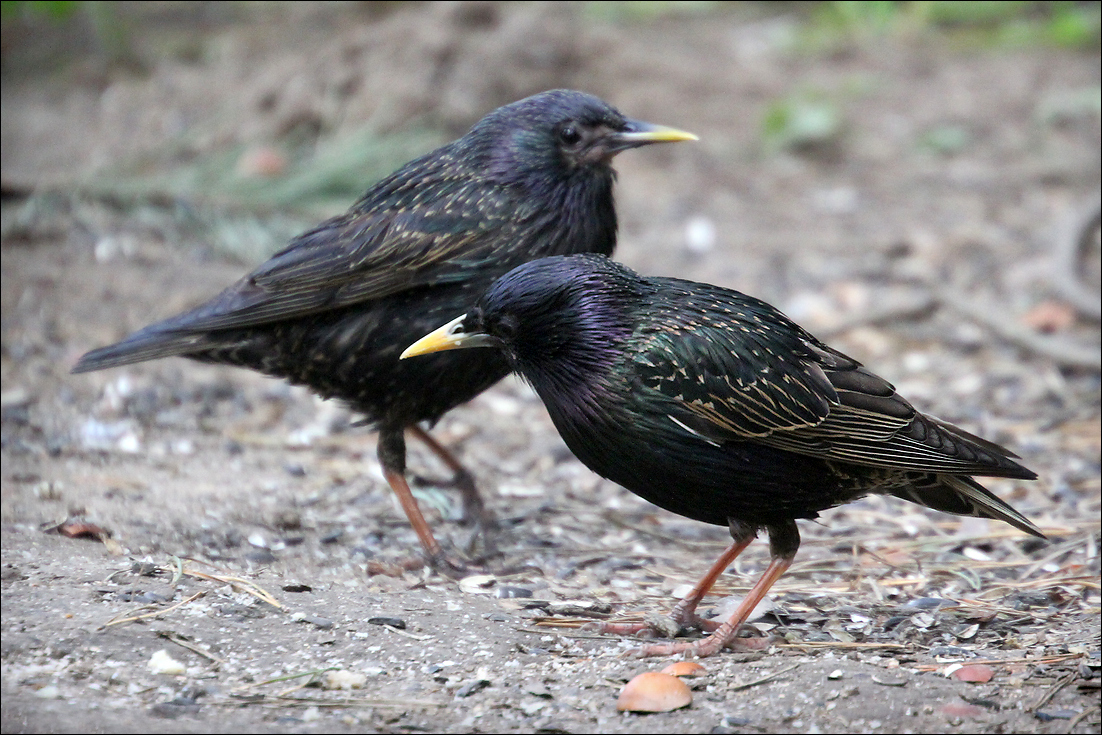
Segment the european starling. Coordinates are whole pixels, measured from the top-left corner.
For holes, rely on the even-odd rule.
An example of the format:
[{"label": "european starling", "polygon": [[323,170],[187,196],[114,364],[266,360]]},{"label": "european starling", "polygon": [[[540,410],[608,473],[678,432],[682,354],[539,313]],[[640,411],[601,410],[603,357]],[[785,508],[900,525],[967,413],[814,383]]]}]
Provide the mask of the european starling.
[{"label": "european starling", "polygon": [[502,355],[486,351],[401,363],[398,355],[405,346],[452,314],[467,310],[495,279],[521,263],[544,256],[581,252],[612,253],[617,235],[611,159],[624,150],[652,143],[695,140],[692,134],[627,118],[601,99],[576,91],[554,89],[502,107],[486,115],[463,137],[414,160],[370,188],[347,213],[324,222],[294,239],[287,247],[204,305],[141,329],[117,344],[88,352],[72,370],[83,372],[170,356],[245,367],[309,387],[322,397],[343,400],[379,430],[378,455],[387,481],[398,496],[432,566],[447,572],[463,570],[446,558],[414,500],[405,477],[405,430],[423,441],[453,470],[468,519],[490,521],[469,472],[417,424],[437,421],[447,410],[476,396],[510,372]]},{"label": "european starling", "polygon": [[[409,346],[402,357],[464,347],[493,347],[536,389],[568,447],[587,466],[660,507],[696,520],[729,527],[734,543],[673,612],[675,622],[715,631],[700,642],[645,647],[642,655],[660,655],[692,649],[702,657],[734,642],[741,624],[794,559],[800,541],[795,519],[814,519],[820,511],[869,494],[886,494],[949,513],[999,519],[1035,536],[1044,537],[1030,521],[972,479],[972,475],[1034,479],[1036,474],[1013,461],[1008,450],[920,412],[896,393],[892,385],[820,341],[765,302],[732,290],[678,279],[643,277],[601,255],[550,257],[521,265],[497,281],[471,310]],[[731,618],[721,625],[697,617],[694,609],[716,579],[761,530],[769,532],[771,564]]]}]

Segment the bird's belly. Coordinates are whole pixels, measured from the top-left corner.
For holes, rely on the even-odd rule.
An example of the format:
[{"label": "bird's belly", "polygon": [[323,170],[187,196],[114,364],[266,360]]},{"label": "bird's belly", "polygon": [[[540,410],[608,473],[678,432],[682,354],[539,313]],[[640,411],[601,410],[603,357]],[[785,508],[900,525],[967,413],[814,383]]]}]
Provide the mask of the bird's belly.
[{"label": "bird's belly", "polygon": [[447,352],[411,360],[399,360],[400,353],[416,339],[462,311],[457,307],[426,309],[424,304],[397,304],[361,310],[353,308],[225,334],[222,348],[216,347],[194,356],[198,359],[246,367],[308,387],[322,397],[343,400],[374,424],[403,427],[423,420],[434,421],[460,403],[466,402],[509,373],[509,365],[496,350],[482,349]]},{"label": "bird's belly", "polygon": [[749,442],[727,442],[718,446],[677,431],[665,431],[640,421],[597,426],[588,423],[584,426],[556,421],[564,440],[577,457],[592,470],[666,510],[706,523],[727,525],[730,518],[761,525],[796,518],[814,518],[821,511],[854,497],[831,467],[824,461]]}]

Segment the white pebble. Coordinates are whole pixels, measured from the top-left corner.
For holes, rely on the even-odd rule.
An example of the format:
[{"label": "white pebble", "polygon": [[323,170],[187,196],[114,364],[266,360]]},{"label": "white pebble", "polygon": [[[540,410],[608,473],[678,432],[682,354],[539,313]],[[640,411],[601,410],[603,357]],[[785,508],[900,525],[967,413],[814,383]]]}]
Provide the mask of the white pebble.
[{"label": "white pebble", "polygon": [[327,671],[323,677],[322,684],[323,688],[329,690],[343,690],[360,689],[366,684],[367,678],[365,674],[343,670]]},{"label": "white pebble", "polygon": [[174,659],[168,654],[166,650],[161,649],[152,656],[148,664],[150,671],[155,674],[162,674],[175,676],[186,674],[186,667],[180,662]]}]

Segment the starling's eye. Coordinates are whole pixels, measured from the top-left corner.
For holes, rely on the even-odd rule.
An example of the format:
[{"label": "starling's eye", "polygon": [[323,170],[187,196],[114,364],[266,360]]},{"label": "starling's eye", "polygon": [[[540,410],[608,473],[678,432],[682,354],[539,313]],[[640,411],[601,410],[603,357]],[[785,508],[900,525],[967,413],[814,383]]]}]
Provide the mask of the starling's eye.
[{"label": "starling's eye", "polygon": [[494,334],[503,341],[508,342],[517,334],[519,326],[517,318],[509,313],[500,318],[494,326]]},{"label": "starling's eye", "polygon": [[559,138],[561,142],[569,146],[572,146],[578,143],[581,139],[581,135],[573,124],[568,124],[561,129],[559,133]]}]

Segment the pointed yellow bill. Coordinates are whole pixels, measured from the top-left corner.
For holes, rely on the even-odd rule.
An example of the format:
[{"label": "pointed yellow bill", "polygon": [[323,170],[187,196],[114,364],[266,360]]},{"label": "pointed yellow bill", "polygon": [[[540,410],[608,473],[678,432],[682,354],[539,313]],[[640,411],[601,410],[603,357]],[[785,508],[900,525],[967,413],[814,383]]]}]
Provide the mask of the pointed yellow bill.
[{"label": "pointed yellow bill", "polygon": [[500,344],[497,339],[489,335],[479,332],[466,333],[462,325],[466,315],[465,313],[421,338],[405,349],[399,359],[404,359],[420,355],[450,350],[487,346],[496,346]]},{"label": "pointed yellow bill", "polygon": [[617,140],[630,147],[652,143],[695,141],[700,140],[697,135],[676,128],[633,120],[628,124],[635,129],[627,132],[620,132],[615,135]]}]

